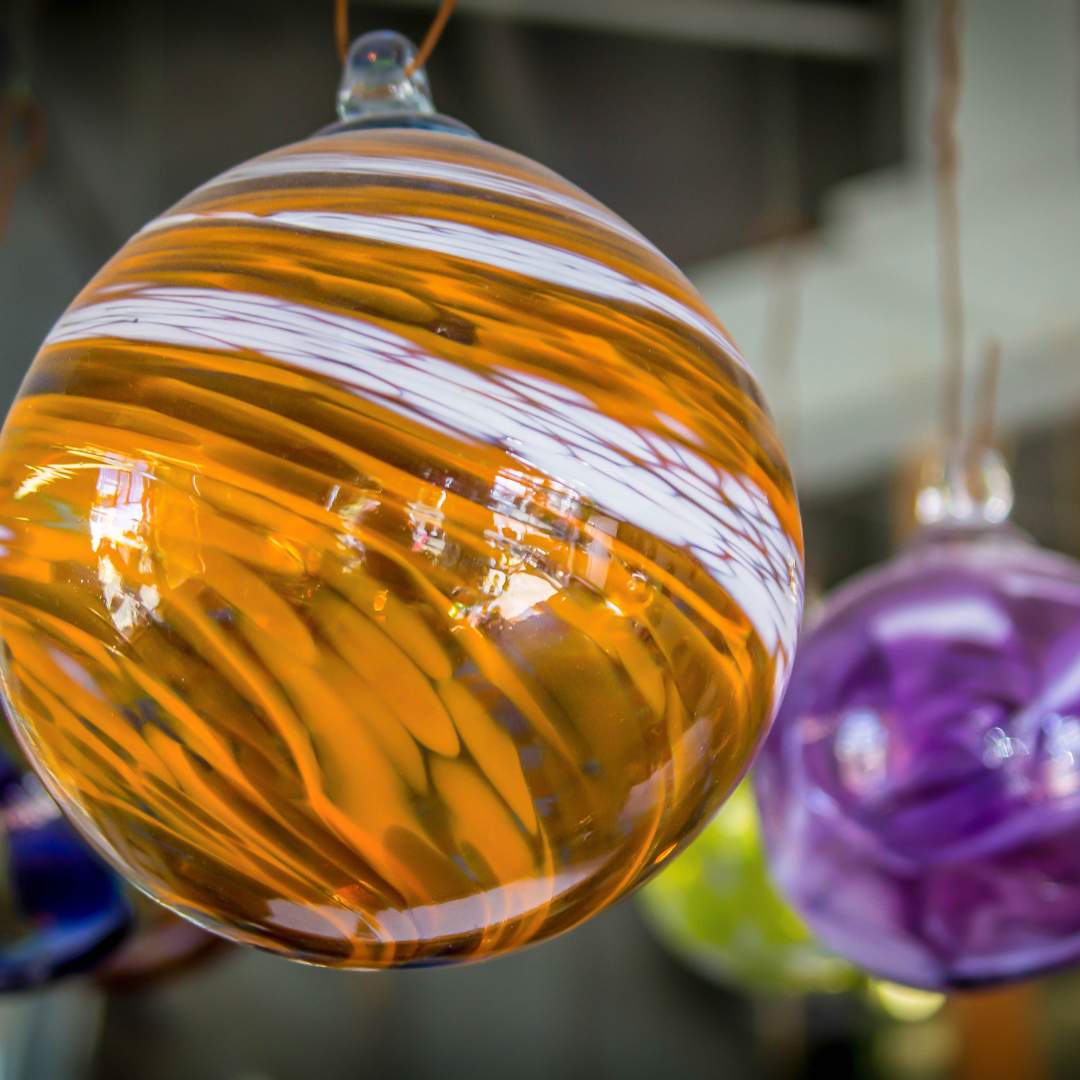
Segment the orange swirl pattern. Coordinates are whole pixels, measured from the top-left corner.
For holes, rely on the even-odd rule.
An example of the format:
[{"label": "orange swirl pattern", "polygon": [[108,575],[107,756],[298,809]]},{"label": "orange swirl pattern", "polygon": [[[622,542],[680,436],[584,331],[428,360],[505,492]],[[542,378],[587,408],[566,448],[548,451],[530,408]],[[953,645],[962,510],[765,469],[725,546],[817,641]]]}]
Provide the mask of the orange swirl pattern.
[{"label": "orange swirl pattern", "polygon": [[766,731],[793,653],[801,605],[801,530],[791,480],[771,423],[736,349],[682,276],[621,220],[558,177],[517,156],[461,135],[383,130],[328,134],[257,159],[209,183],[132,239],[86,288],[47,339],[6,422],[0,447],[0,616],[5,694],[22,740],[55,795],[94,843],[137,884],[173,909],[229,937],[313,962],[361,967],[482,957],[568,929],[645,880],[703,825],[737,783]]}]

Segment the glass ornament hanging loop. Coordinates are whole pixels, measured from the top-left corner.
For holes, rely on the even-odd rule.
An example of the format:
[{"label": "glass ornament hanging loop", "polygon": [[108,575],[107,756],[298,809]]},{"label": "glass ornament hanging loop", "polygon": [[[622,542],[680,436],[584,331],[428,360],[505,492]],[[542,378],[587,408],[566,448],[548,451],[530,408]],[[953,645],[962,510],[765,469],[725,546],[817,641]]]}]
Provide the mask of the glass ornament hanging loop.
[{"label": "glass ornament hanging loop", "polygon": [[418,53],[414,45],[402,35],[388,31],[376,31],[367,34],[357,40],[349,51],[344,67],[338,98],[337,111],[341,121],[350,121],[373,115],[402,112],[429,115],[435,112],[426,70],[422,68],[411,70]]},{"label": "glass ornament hanging loop", "polygon": [[924,466],[921,486],[917,494],[914,509],[915,517],[920,525],[959,530],[976,530],[997,527],[1006,522],[1012,512],[1014,497],[1012,481],[1004,461],[993,447],[995,408],[1001,349],[995,340],[984,345],[976,396],[975,414],[968,437],[947,440],[937,455]]},{"label": "glass ornament hanging loop", "polygon": [[364,35],[349,46],[349,0],[335,0],[335,31],[343,72],[338,95],[337,111],[340,121],[352,121],[366,116],[402,112],[427,115],[435,112],[425,65],[433,52],[454,10],[457,0],[444,0],[419,50],[404,36],[391,31],[375,31]]},{"label": "glass ornament hanging loop", "polygon": [[[425,37],[419,50],[412,48],[412,53],[404,68],[404,77],[411,77],[425,67],[450,19],[456,6],[457,0],[442,0],[438,11]],[[335,36],[339,58],[343,66],[347,64],[350,52],[349,15],[349,0],[335,0]]]}]

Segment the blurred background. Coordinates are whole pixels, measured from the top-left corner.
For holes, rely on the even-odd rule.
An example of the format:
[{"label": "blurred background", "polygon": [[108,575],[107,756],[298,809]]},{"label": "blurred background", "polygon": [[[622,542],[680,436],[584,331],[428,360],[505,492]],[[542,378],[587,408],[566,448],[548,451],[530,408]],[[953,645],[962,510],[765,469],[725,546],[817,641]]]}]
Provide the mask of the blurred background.
[{"label": "blurred background", "polygon": [[[939,323],[927,119],[933,88],[927,0],[463,0],[428,68],[438,107],[490,139],[552,167],[622,215],[685,270],[732,333],[762,381],[789,448],[803,503],[811,595],[887,556],[909,531],[914,478],[935,430]],[[740,994],[686,971],[654,941],[631,900],[557,941],[479,966],[364,975],[315,970],[248,951],[219,952],[202,967],[152,989],[111,993],[79,983],[0,1002],[0,1079],[265,1080],[440,1077],[597,1077],[1062,1078],[1080,1076],[1080,975],[966,1000],[909,1002],[852,991],[803,999]],[[204,180],[253,155],[305,137],[330,121],[338,74],[330,0],[0,0],[0,87],[30,86],[48,118],[49,148],[37,172],[18,190],[0,253],[0,401],[5,411],[43,337],[83,284],[130,234]],[[971,339],[995,335],[1003,344],[1000,438],[1017,486],[1016,521],[1045,545],[1080,557],[1080,5],[1074,0],[971,0],[965,37],[961,201],[965,279]],[[386,26],[420,39],[436,3],[354,1],[352,35]]]}]

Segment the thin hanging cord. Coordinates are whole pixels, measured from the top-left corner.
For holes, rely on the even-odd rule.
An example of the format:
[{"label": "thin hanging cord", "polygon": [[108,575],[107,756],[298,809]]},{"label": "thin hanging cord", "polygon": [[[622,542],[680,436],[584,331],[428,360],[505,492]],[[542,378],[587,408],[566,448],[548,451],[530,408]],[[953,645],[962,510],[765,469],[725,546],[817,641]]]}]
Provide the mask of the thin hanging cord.
[{"label": "thin hanging cord", "polygon": [[349,0],[335,0],[335,38],[339,60],[343,66],[346,62],[350,45],[349,28]]},{"label": "thin hanging cord", "polygon": [[981,348],[979,380],[976,392],[976,399],[971,444],[972,453],[976,454],[992,446],[996,416],[996,408],[1001,357],[1001,345],[997,339],[989,339]]},{"label": "thin hanging cord", "polygon": [[408,66],[405,73],[410,76],[426,64],[435,48],[456,5],[457,0],[444,0],[416,56]]},{"label": "thin hanging cord", "polygon": [[962,426],[962,394],[965,328],[961,276],[959,203],[958,190],[958,155],[956,120],[960,102],[961,78],[960,33],[962,15],[960,0],[939,0],[937,29],[937,48],[939,72],[938,95],[933,117],[933,132],[936,151],[936,187],[938,226],[939,278],[943,328],[941,411],[942,432],[946,443],[960,439]]},{"label": "thin hanging cord", "polygon": [[801,261],[795,241],[811,224],[800,208],[799,135],[796,72],[789,58],[772,58],[765,67],[763,130],[764,182],[767,205],[756,226],[754,240],[770,244],[765,326],[760,354],[762,377],[779,411],[784,414],[784,441],[789,461],[794,468],[800,464],[801,438],[799,380],[795,365],[801,319],[802,291]]}]

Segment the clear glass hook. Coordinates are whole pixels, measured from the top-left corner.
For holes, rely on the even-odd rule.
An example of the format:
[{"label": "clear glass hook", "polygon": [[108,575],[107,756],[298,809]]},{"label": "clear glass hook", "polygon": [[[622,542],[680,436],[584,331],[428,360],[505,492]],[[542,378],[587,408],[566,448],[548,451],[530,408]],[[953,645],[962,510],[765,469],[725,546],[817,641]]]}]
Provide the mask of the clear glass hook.
[{"label": "clear glass hook", "polygon": [[998,525],[1004,523],[1011,513],[1014,498],[1012,481],[1003,459],[992,448],[957,442],[948,447],[945,453],[924,473],[923,484],[916,498],[916,518],[924,525],[977,526]]},{"label": "clear glass hook", "polygon": [[419,51],[407,37],[391,31],[376,31],[364,35],[354,42],[347,57],[338,94],[337,110],[341,121],[351,121],[372,115],[393,113],[434,114],[435,110],[425,68],[421,68],[410,74],[406,71]]}]

